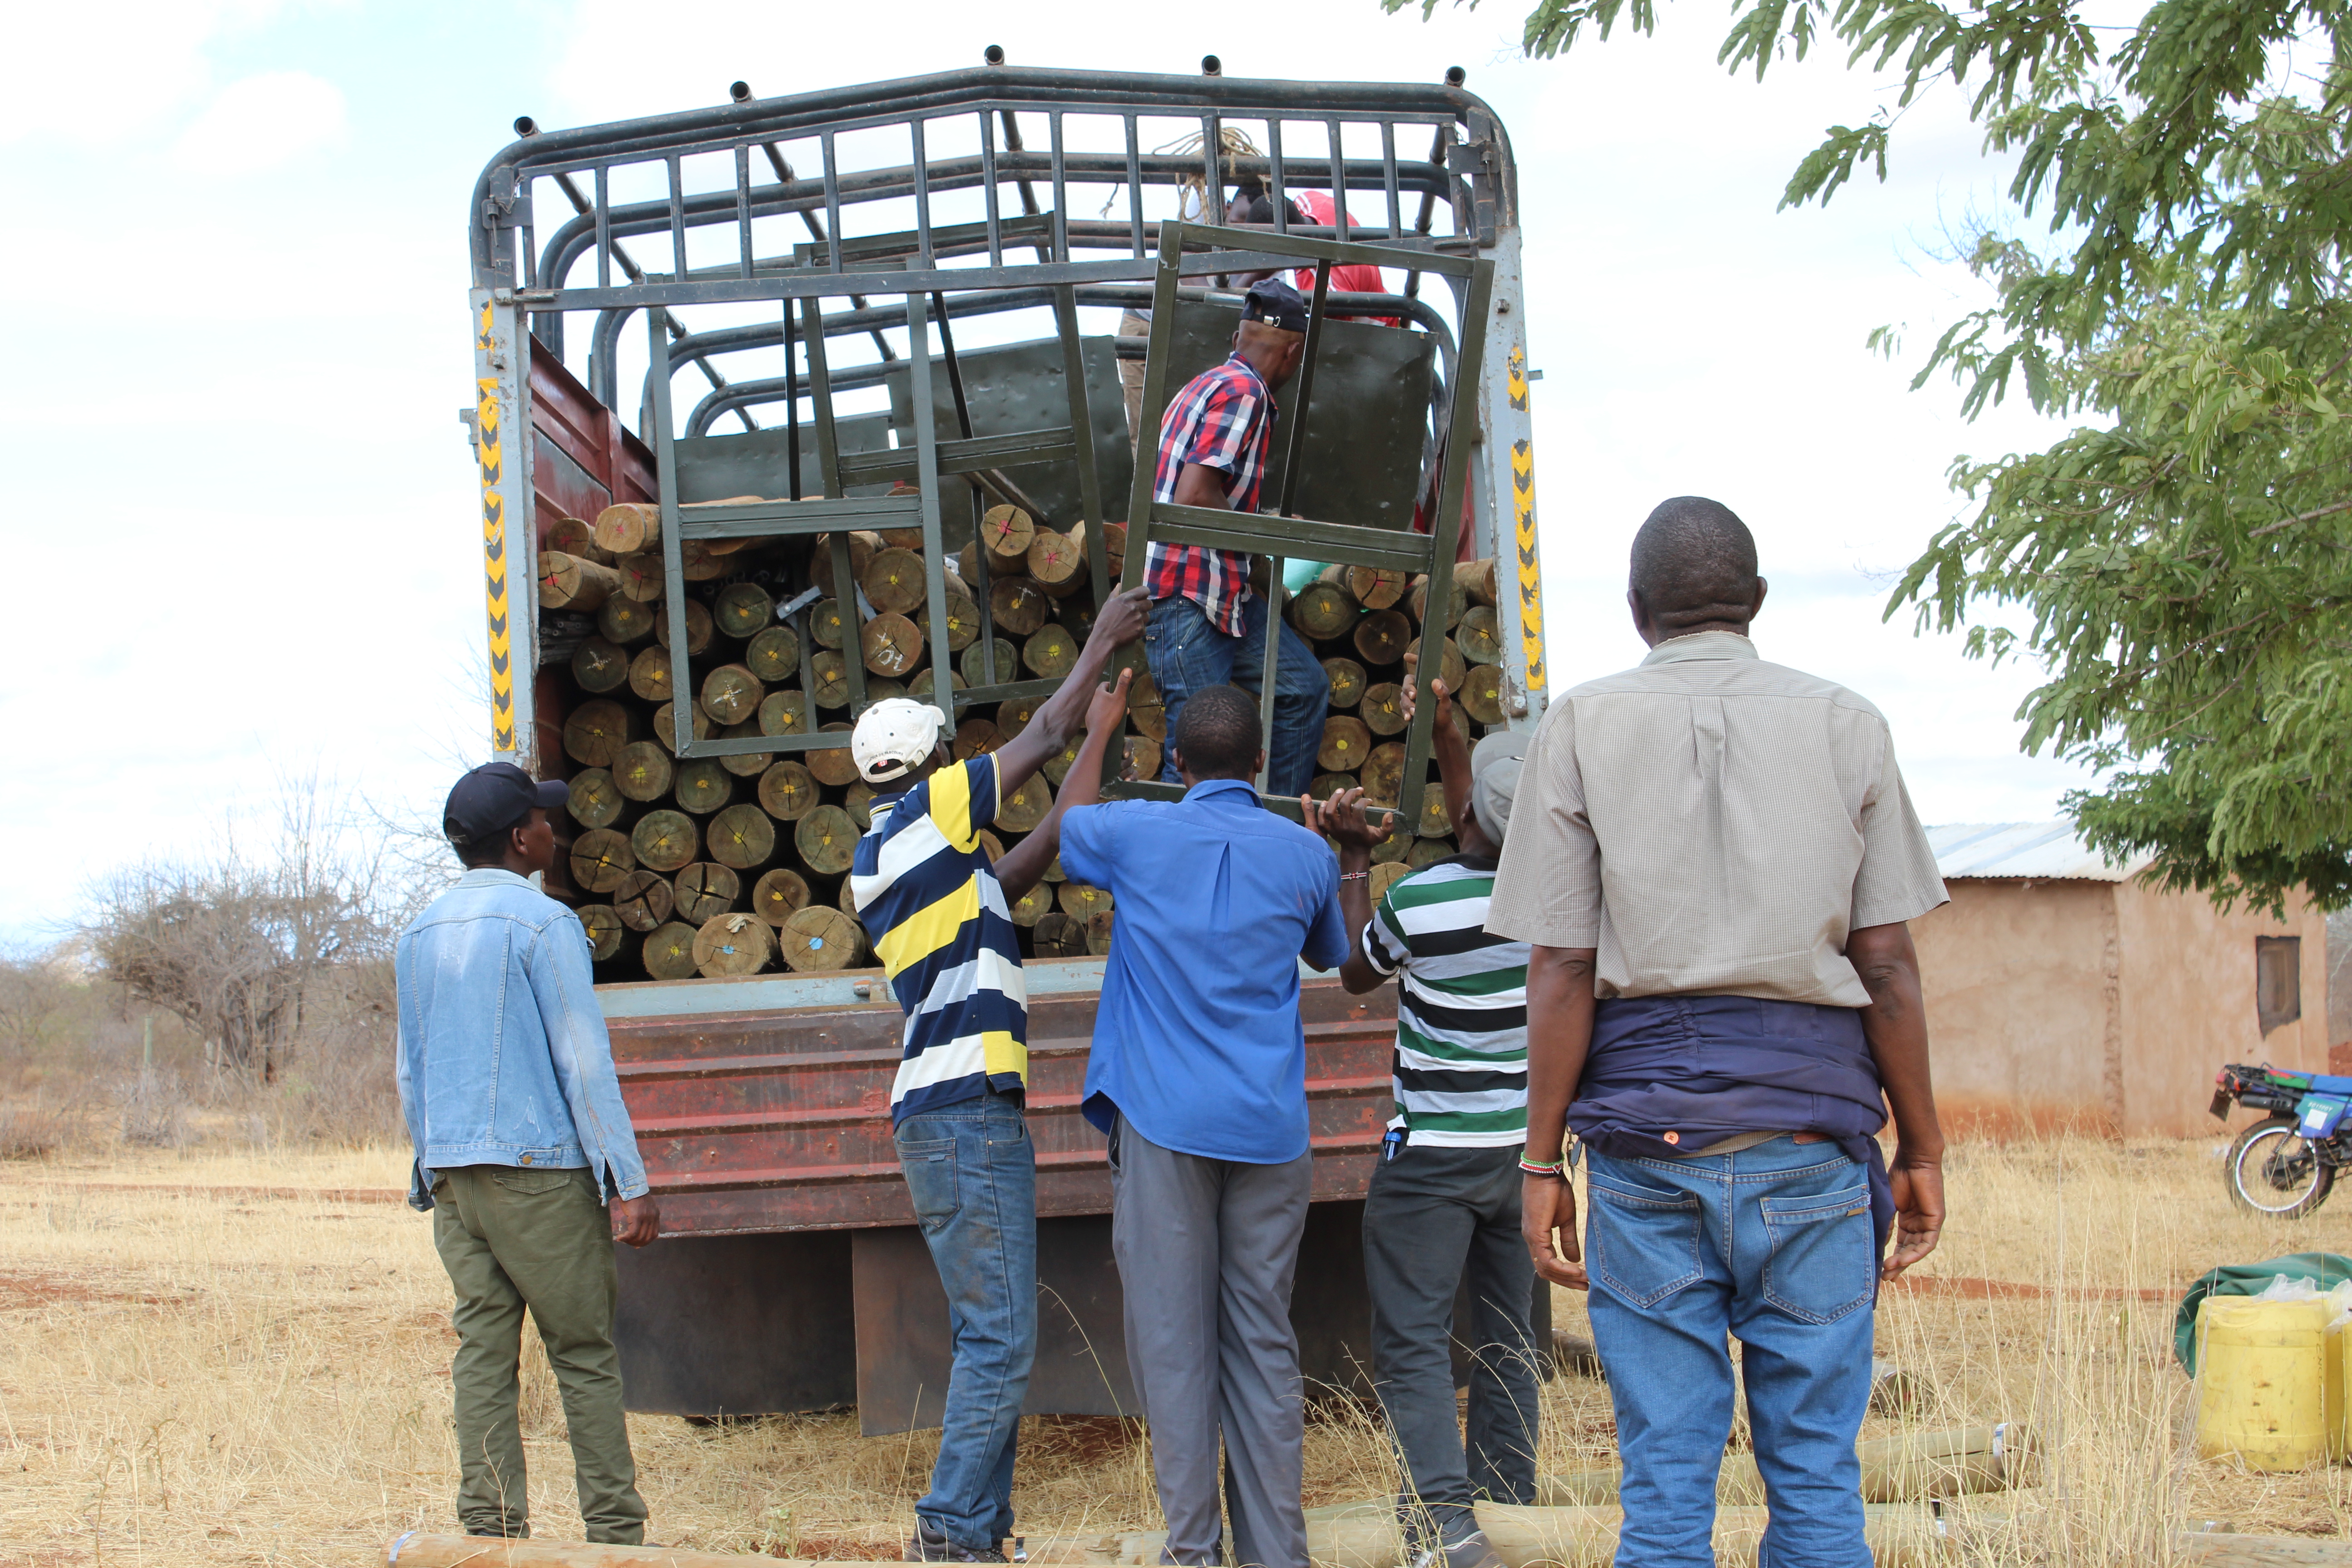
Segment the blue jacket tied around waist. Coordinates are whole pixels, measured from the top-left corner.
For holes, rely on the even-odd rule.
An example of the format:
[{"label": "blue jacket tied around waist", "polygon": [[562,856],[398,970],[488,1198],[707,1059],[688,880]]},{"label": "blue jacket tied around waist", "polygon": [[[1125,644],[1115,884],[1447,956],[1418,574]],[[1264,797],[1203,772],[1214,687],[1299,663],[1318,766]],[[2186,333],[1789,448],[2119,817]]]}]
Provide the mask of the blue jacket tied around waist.
[{"label": "blue jacket tied around waist", "polygon": [[1895,1215],[1891,1187],[1875,1135],[1886,1121],[1882,1087],[1856,1009],[1726,995],[1661,995],[1602,999],[1596,1004],[1591,1047],[1568,1123],[1580,1140],[1611,1158],[1674,1159],[1740,1133],[1759,1130],[1819,1132],[1866,1169],[1879,1247],[1884,1251]]}]

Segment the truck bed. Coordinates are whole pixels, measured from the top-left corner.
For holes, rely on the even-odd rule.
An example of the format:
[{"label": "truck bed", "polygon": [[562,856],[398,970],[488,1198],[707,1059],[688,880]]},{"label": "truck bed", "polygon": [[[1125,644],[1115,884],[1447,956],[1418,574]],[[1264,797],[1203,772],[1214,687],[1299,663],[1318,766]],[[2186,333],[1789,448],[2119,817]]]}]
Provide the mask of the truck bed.
[{"label": "truck bed", "polygon": [[[900,1058],[901,1015],[876,971],[842,978],[868,986],[875,999],[851,1005],[627,1016],[627,1005],[647,991],[694,1006],[694,983],[599,987],[615,1013],[610,1030],[623,1091],[668,1233],[701,1236],[912,1225],[912,1212],[892,1143],[888,1095]],[[1316,1202],[1362,1197],[1391,1109],[1391,1057],[1395,1018],[1393,988],[1353,997],[1334,979],[1309,979],[1301,985]],[[1107,1214],[1111,1205],[1104,1139],[1079,1114],[1101,960],[1032,962],[1027,970],[1045,981],[1093,981],[1083,992],[1042,984],[1031,1002],[1029,1123],[1038,1153],[1038,1213],[1049,1216]]]}]

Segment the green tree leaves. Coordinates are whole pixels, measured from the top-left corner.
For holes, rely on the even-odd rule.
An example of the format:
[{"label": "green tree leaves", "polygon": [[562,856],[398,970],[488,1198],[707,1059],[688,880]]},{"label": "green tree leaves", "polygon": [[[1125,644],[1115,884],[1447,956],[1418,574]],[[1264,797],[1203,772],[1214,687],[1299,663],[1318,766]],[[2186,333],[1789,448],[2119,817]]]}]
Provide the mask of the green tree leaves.
[{"label": "green tree leaves", "polygon": [[[2036,409],[2080,423],[2049,450],[1952,465],[1951,482],[1978,503],[1974,515],[1939,533],[1899,583],[1887,614],[1911,607],[1920,628],[1963,632],[1971,658],[2033,658],[2048,675],[2020,709],[2027,750],[2054,749],[2099,769],[2101,787],[2068,796],[2067,808],[2093,842],[2117,851],[2153,850],[2164,882],[2275,910],[2296,886],[2332,908],[2352,900],[2352,432],[2338,406],[2352,353],[2352,294],[2344,277],[2352,200],[2352,0],[2158,0],[2107,55],[2080,6],[2059,0],[2002,0],[1967,8],[1918,0],[1736,0],[1718,61],[1755,76],[1832,37],[1853,67],[1896,75],[1863,124],[1831,126],[1790,177],[1781,205],[1827,201],[1864,169],[1883,179],[1894,156],[1898,111],[1932,89],[1961,93],[1989,152],[2015,155],[2010,196],[2043,236],[1983,232],[1969,259],[1995,302],[1951,325],[1928,353],[1913,386],[1948,375],[1969,418],[2019,389]],[[1647,0],[1540,0],[1526,23],[1527,51],[1550,57],[1622,23],[1652,32],[1656,14]],[[1971,622],[1986,605],[2022,608],[2022,632]]]}]

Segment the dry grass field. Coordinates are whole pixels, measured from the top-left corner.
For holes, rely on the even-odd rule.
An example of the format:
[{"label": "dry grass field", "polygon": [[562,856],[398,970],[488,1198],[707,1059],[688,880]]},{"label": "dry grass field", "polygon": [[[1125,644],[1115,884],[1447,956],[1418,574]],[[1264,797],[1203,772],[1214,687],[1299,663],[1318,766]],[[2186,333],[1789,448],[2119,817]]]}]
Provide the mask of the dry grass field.
[{"label": "dry grass field", "polygon": [[[452,1529],[446,1287],[424,1220],[397,1202],[405,1152],[226,1154],[201,1150],[0,1164],[0,1565],[363,1564],[403,1529]],[[1880,1318],[1881,1350],[1921,1382],[1925,1405],[1901,1420],[1930,1427],[2010,1418],[2035,1422],[2053,1453],[2045,1486],[1979,1504],[2010,1519],[1971,1537],[1964,1555],[1984,1562],[2126,1564],[2161,1561],[2169,1531],[2190,1520],[2225,1519],[2245,1531],[2347,1535],[2347,1470],[2263,1478],[2194,1460],[2186,1440],[2190,1387],[2168,1357],[2173,1300],[2206,1267],[2352,1242],[2352,1195],[2298,1226],[2256,1223],[2228,1205],[2210,1138],[2179,1142],[2053,1142],[1958,1148],[1949,1173],[1954,1226],[1918,1280],[1886,1294]],[[632,1419],[656,1539],[703,1548],[838,1557],[894,1556],[931,1458],[929,1434],[864,1440],[851,1414],[699,1427],[667,1416]],[[1144,1447],[1116,1421],[1032,1421],[1024,1436],[1018,1503],[1029,1541],[1157,1525]],[[1390,1484],[1375,1427],[1343,1404],[1309,1428],[1308,1504],[1375,1497]],[[541,1537],[577,1536],[571,1480],[551,1379],[541,1367],[526,1386],[533,1514]],[[1546,1391],[1543,1468],[1562,1471],[1611,1463],[1613,1443],[1604,1385],[1564,1377]],[[1560,1294],[1559,1325],[1581,1328],[1581,1302]]]}]

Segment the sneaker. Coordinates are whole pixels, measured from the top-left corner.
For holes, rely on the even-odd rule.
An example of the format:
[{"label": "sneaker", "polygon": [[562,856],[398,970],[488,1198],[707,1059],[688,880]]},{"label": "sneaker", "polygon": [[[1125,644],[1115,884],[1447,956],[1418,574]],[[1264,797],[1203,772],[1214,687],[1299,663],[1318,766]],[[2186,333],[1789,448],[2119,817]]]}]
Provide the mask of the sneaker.
[{"label": "sneaker", "polygon": [[1005,1563],[1005,1553],[996,1546],[982,1549],[965,1547],[952,1541],[929,1521],[919,1517],[917,1534],[907,1545],[907,1561],[924,1563]]},{"label": "sneaker", "polygon": [[1505,1568],[1503,1562],[1496,1552],[1482,1531],[1475,1531],[1459,1540],[1423,1551],[1411,1559],[1411,1568]]}]

